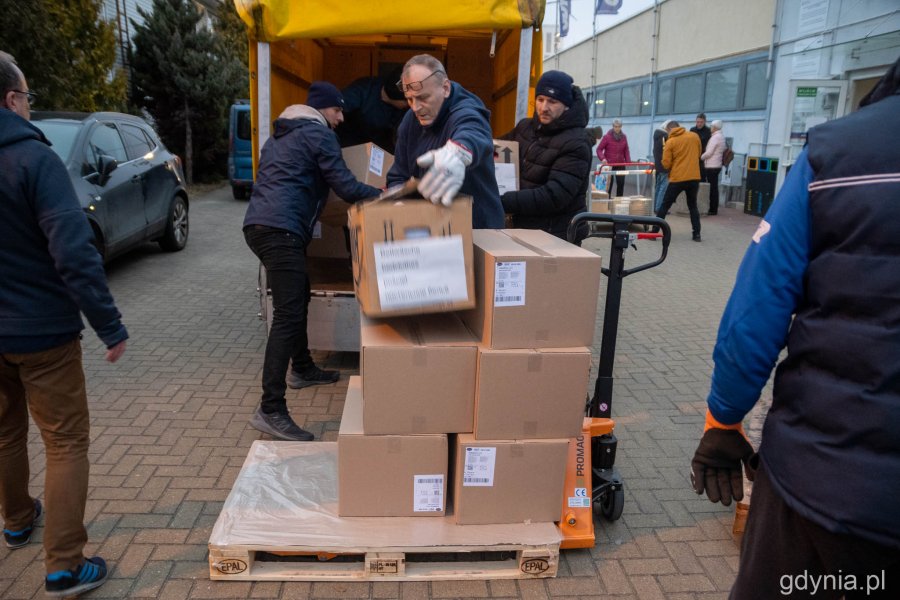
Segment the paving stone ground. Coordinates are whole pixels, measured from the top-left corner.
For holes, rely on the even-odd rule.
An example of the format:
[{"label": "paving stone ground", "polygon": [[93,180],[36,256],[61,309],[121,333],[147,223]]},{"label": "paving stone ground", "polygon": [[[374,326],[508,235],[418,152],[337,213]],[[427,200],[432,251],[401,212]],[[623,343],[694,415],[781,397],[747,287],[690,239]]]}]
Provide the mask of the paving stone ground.
[{"label": "paving stone ground", "polygon": [[[210,532],[252,441],[264,437],[247,424],[258,400],[265,327],[257,318],[256,260],[245,245],[239,228],[247,203],[233,200],[226,186],[192,200],[190,241],[183,253],[167,254],[150,244],[108,265],[110,284],[131,335],[125,357],[114,366],[106,363],[94,332],[85,332],[85,364],[92,417],[91,482],[86,514],[90,540],[86,552],[103,555],[111,564],[111,578],[90,598],[276,598],[284,600],[306,598],[519,598],[724,599],[737,571],[738,548],[731,536],[733,510],[709,503],[690,491],[687,468],[701,430],[712,364],[711,357],[717,326],[740,260],[758,219],[727,208],[703,220],[703,243],[692,243],[687,217],[669,216],[675,234],[666,263],[625,279],[617,352],[613,409],[619,441],[617,463],[625,481],[626,505],[620,521],[597,523],[597,545],[590,550],[563,551],[558,578],[542,580],[385,583],[212,582],[208,579],[207,544]],[[349,376],[359,374],[357,353],[318,353],[318,361],[343,373],[338,385],[289,391],[288,401],[296,420],[320,439],[335,441]],[[43,550],[38,542],[13,552],[0,547],[0,597],[11,599],[43,598]],[[34,426],[29,436],[33,495],[42,495],[45,455]],[[659,242],[640,241],[638,250],[626,253],[626,267],[650,260],[659,252]],[[586,245],[605,255],[608,242],[591,240]],[[599,350],[603,303],[601,298],[596,337]],[[44,527],[37,527],[34,540],[40,542]]]}]

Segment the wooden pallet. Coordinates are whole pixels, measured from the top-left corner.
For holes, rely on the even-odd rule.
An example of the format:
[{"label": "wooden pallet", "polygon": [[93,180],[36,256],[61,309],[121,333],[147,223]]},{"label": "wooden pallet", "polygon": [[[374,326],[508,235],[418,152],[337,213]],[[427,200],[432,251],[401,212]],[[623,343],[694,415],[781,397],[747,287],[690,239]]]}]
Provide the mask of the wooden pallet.
[{"label": "wooden pallet", "polygon": [[358,552],[297,552],[295,548],[283,551],[275,549],[247,548],[209,549],[210,578],[214,580],[285,581],[297,580],[312,581],[393,581],[483,579],[517,579],[553,577],[557,574],[559,559],[559,544],[543,546],[530,546],[518,548],[509,545],[490,547],[422,547],[384,550],[379,548],[362,549]]},{"label": "wooden pallet", "polygon": [[365,517],[343,518],[337,515],[336,444],[331,442],[257,442],[255,441],[215,524],[209,542],[209,573],[212,580],[251,581],[385,581],[540,578],[555,577],[558,569],[561,534],[554,523],[475,525],[456,525],[451,517]]}]

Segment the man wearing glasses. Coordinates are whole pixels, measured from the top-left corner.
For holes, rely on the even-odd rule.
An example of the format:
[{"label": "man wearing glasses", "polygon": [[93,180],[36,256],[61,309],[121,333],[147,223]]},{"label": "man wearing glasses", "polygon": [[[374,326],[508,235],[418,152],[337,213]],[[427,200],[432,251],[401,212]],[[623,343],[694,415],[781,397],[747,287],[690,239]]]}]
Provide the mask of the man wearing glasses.
[{"label": "man wearing glasses", "polygon": [[74,596],[103,584],[107,577],[107,566],[101,557],[86,558],[82,553],[88,536],[83,523],[89,477],[89,417],[80,341],[82,312],[107,348],[106,359],[115,363],[124,353],[128,335],[108,288],[100,255],[92,244],[93,234],[63,164],[39,129],[29,123],[32,98],[23,74],[10,55],[0,51],[0,257],[0,367],[0,505],[4,522],[4,541],[10,549],[26,547],[43,512],[41,502],[29,495],[29,464],[27,450],[29,411],[42,436],[46,451],[45,499],[47,506],[43,544],[46,555],[46,593],[51,596]]},{"label": "man wearing glasses", "polygon": [[492,134],[489,122],[490,113],[478,97],[448,79],[443,65],[431,55],[416,55],[405,64],[398,86],[404,93],[411,110],[403,118],[398,131],[395,161],[387,176],[388,186],[401,183],[412,177],[420,178],[418,189],[428,199],[449,206],[458,192],[473,196],[473,228],[504,228],[504,214],[495,178]]}]

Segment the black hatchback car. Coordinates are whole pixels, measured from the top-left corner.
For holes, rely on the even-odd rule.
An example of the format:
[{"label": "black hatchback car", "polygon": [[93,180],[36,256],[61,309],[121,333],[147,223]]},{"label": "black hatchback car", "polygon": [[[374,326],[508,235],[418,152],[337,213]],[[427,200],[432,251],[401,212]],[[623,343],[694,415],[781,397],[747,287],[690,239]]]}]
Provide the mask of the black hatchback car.
[{"label": "black hatchback car", "polygon": [[185,247],[189,233],[188,200],[180,158],[167,150],[151,127],[143,119],[126,114],[107,112],[88,113],[32,112],[30,122],[42,130],[66,165],[76,191],[93,229],[97,248],[106,261],[147,241],[156,241],[166,251],[179,251]]}]

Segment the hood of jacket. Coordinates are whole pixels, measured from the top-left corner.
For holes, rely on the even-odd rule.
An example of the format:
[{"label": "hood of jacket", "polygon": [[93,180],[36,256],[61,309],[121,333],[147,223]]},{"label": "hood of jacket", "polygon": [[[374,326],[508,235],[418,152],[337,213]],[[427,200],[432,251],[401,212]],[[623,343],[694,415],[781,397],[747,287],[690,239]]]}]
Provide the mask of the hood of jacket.
[{"label": "hood of jacket", "polygon": [[676,137],[683,135],[687,132],[686,131],[683,127],[677,127],[672,129],[669,133],[669,135],[670,139]]},{"label": "hood of jacket", "polygon": [[11,145],[27,139],[32,139],[40,141],[50,146],[51,145],[41,130],[12,111],[4,108],[0,108],[0,147]]},{"label": "hood of jacket", "polygon": [[586,102],[581,89],[577,86],[573,86],[573,105],[563,112],[557,119],[546,125],[541,124],[536,107],[533,115],[534,125],[537,130],[544,134],[553,134],[563,130],[574,128],[586,128],[589,120],[589,116]]},{"label": "hood of jacket", "polygon": [[276,137],[280,137],[292,131],[298,127],[306,125],[310,122],[316,122],[326,127],[330,127],[326,119],[318,110],[303,104],[295,104],[287,107],[276,120],[273,135]]}]

